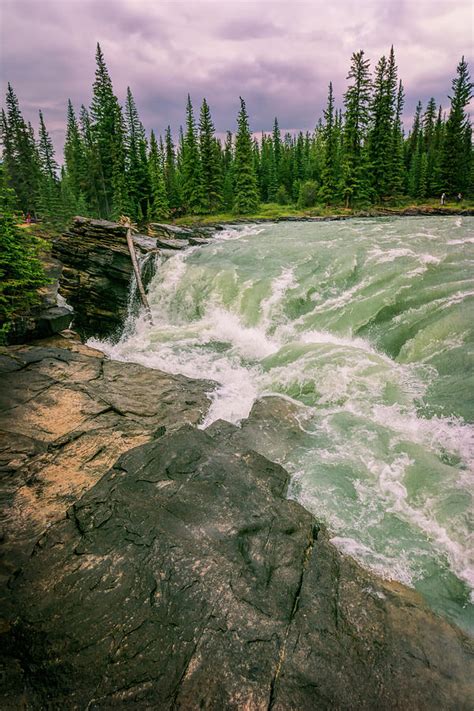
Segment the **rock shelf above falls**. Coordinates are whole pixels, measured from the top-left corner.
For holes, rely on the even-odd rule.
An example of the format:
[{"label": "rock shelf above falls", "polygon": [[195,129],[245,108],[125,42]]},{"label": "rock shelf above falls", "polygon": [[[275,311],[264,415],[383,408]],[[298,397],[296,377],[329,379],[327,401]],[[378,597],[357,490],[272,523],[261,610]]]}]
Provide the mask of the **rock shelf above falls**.
[{"label": "rock shelf above falls", "polygon": [[[63,265],[58,291],[74,309],[74,328],[87,337],[92,335],[102,337],[118,334],[125,321],[128,309],[129,291],[133,270],[126,242],[126,228],[118,223],[81,217],[76,217],[71,228],[58,237],[53,244],[53,254]],[[182,249],[192,245],[204,244],[217,228],[188,228],[152,223],[149,227],[149,235],[134,234],[135,247],[143,255],[154,252]]]}]

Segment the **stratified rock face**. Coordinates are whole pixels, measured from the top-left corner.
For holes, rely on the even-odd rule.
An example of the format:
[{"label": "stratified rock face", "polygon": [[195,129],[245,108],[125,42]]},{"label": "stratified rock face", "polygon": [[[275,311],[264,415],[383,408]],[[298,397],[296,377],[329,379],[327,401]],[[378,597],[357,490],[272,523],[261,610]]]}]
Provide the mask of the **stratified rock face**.
[{"label": "stratified rock face", "polygon": [[[106,221],[80,217],[76,217],[71,228],[55,240],[53,247],[53,254],[63,265],[60,281],[59,292],[74,309],[74,327],[85,336],[96,335],[101,336],[117,334],[123,325],[127,313],[129,288],[132,277],[133,269],[126,241],[126,229],[120,224]],[[148,252],[157,246],[150,240],[137,239],[136,248],[143,252]]]},{"label": "stratified rock face", "polygon": [[[76,217],[71,228],[54,241],[52,253],[63,265],[58,291],[74,309],[74,328],[84,336],[114,337],[120,334],[128,311],[129,289],[133,274],[133,269],[126,241],[126,229],[118,223],[81,217]],[[206,238],[215,232],[217,227],[182,228],[177,226],[154,223],[150,227],[148,236],[138,234],[133,237],[136,250],[143,255],[164,250],[164,254],[187,248],[191,245],[202,245],[208,242]],[[148,269],[142,276],[145,283],[153,276],[153,269]]]},{"label": "stratified rock face", "polygon": [[460,632],[428,611],[415,594],[398,592],[394,587],[380,582],[338,553],[305,510],[285,497],[288,473],[255,452],[230,443],[229,433],[216,426],[207,433],[188,426],[125,453],[113,468],[69,510],[66,518],[49,529],[40,539],[30,560],[11,585],[17,617],[7,636],[9,654],[16,664],[9,688],[8,703],[21,699],[26,708],[108,709],[126,707],[141,709],[292,709],[470,709],[467,639]]}]

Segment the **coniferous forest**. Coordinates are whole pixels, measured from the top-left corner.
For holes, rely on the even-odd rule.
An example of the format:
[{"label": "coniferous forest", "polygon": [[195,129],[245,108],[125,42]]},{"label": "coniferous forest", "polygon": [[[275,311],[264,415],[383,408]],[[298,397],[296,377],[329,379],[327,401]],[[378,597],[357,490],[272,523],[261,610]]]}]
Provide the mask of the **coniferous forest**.
[{"label": "coniferous forest", "polygon": [[68,101],[64,162],[60,168],[41,110],[38,135],[24,119],[13,87],[8,84],[6,107],[1,116],[1,138],[3,146],[3,169],[16,197],[16,209],[60,226],[76,214],[111,219],[127,214],[136,222],[166,220],[182,216],[230,212],[241,215],[254,214],[262,203],[294,205],[302,209],[317,206],[359,208],[405,200],[420,201],[446,194],[451,197],[473,195],[472,131],[467,109],[473,87],[464,57],[459,62],[449,95],[449,105],[444,107],[431,98],[425,106],[418,102],[410,131],[406,135],[403,127],[404,87],[398,73],[393,47],[372,69],[363,51],[353,53],[340,108],[330,83],[325,111],[312,132],[282,135],[276,117],[271,131],[253,135],[245,102],[241,97],[235,132],[228,131],[223,142],[216,135],[211,110],[205,98],[198,111],[187,96],[184,128],[168,127],[163,135],[146,135],[132,92],[128,88],[123,107],[117,98],[101,47],[97,45],[96,60],[97,64],[90,106],[77,108]]}]

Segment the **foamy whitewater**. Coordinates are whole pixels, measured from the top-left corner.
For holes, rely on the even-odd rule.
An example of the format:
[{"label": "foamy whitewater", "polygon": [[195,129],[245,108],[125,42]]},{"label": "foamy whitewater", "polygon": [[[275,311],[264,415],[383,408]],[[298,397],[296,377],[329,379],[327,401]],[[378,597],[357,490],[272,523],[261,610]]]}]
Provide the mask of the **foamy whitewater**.
[{"label": "foamy whitewater", "polygon": [[474,627],[471,595],[474,588],[471,529],[474,446],[474,218],[386,218],[314,223],[284,223],[227,229],[205,246],[160,259],[148,292],[154,325],[132,309],[119,343],[90,341],[113,358],[218,382],[203,428],[220,418],[236,423],[247,417],[256,399],[273,394],[285,399],[295,413],[297,435],[264,436],[266,424],[263,419],[260,452],[279,462],[293,475],[290,494],[326,524],[337,546],[383,576],[397,579],[421,591],[434,609],[468,629]]}]

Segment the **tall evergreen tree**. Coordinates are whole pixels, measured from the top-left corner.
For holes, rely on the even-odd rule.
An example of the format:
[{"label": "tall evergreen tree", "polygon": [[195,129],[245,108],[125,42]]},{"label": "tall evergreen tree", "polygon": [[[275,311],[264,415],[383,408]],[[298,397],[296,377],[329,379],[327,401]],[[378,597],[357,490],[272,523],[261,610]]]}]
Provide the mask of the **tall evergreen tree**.
[{"label": "tall evergreen tree", "polygon": [[369,60],[365,59],[363,50],[352,54],[350,71],[347,78],[353,81],[344,95],[345,116],[342,170],[342,193],[347,207],[354,203],[368,200],[370,196],[369,175],[367,160],[366,144],[371,88],[369,69]]},{"label": "tall evergreen tree", "polygon": [[158,146],[154,132],[152,130],[150,141],[150,150],[148,164],[149,174],[149,178],[151,189],[151,201],[148,218],[152,220],[168,219],[169,215],[169,205],[165,181],[163,156],[161,151]]},{"label": "tall evergreen tree", "polygon": [[79,204],[79,201],[85,202],[85,196],[88,182],[86,162],[85,147],[80,132],[79,127],[71,100],[69,98],[68,103],[67,117],[66,136],[64,148],[64,156],[66,173],[61,183],[66,179],[68,185],[68,189],[72,194],[76,203]]},{"label": "tall evergreen tree", "polygon": [[392,180],[393,166],[392,160],[393,156],[392,150],[393,132],[397,91],[397,70],[394,51],[392,46],[388,60],[383,55],[376,66],[374,82],[374,88],[371,111],[371,128],[369,136],[369,157],[371,166],[373,191],[377,200],[387,196],[389,192],[389,185]]},{"label": "tall evergreen tree", "polygon": [[406,160],[408,173],[408,192],[413,197],[419,197],[420,188],[421,168],[423,149],[422,103],[418,102],[415,113],[412,129],[407,142],[407,156]]},{"label": "tall evergreen tree", "polygon": [[199,128],[199,143],[201,163],[202,187],[204,199],[204,205],[207,212],[216,212],[222,203],[222,173],[221,169],[219,148],[216,142],[214,134],[215,129],[213,124],[209,107],[205,98],[204,98],[201,106]]},{"label": "tall evergreen tree", "polygon": [[138,219],[139,214],[146,214],[146,207],[150,189],[147,163],[145,130],[139,118],[138,111],[130,87],[127,87],[127,91],[125,107],[125,123],[126,127],[125,140],[126,170],[127,189],[133,218]]},{"label": "tall evergreen tree", "polygon": [[326,204],[334,203],[337,197],[338,190],[336,168],[337,142],[335,126],[334,98],[332,82],[330,82],[329,87],[327,107],[324,112],[324,126],[323,130],[324,146],[323,161],[321,177],[320,198]]},{"label": "tall evergreen tree", "polygon": [[39,168],[38,155],[31,126],[27,125],[23,118],[17,97],[12,87],[8,83],[6,98],[6,112],[2,112],[1,138],[4,150],[3,159],[5,163],[9,182],[18,199],[18,206],[26,213],[36,213],[39,196]]},{"label": "tall evergreen tree", "polygon": [[471,125],[466,108],[473,95],[474,85],[471,81],[467,63],[463,56],[457,67],[457,74],[452,83],[451,106],[445,129],[443,160],[443,177],[446,191],[451,194],[464,193],[468,190],[470,183],[472,154]]},{"label": "tall evergreen tree", "polygon": [[190,96],[188,94],[186,110],[186,130],[183,143],[182,152],[182,188],[184,204],[187,212],[194,214],[201,214],[206,211],[205,198],[203,194],[202,183],[202,173],[197,134],[192,104]]},{"label": "tall evergreen tree", "polygon": [[257,209],[259,200],[253,157],[252,143],[252,139],[249,127],[249,121],[244,99],[240,96],[240,110],[238,115],[234,165],[233,169],[234,191],[233,209],[236,214],[248,214]]},{"label": "tall evergreen tree", "polygon": [[223,162],[223,173],[224,177],[223,182],[223,204],[226,209],[232,209],[233,201],[233,168],[234,164],[233,145],[233,139],[232,132],[227,131],[222,160]]},{"label": "tall evergreen tree", "polygon": [[164,168],[166,187],[166,191],[171,214],[175,215],[180,212],[182,205],[182,200],[179,182],[177,174],[176,157],[170,126],[168,126],[165,133],[165,159]]},{"label": "tall evergreen tree", "polygon": [[61,206],[61,200],[60,187],[57,175],[58,166],[55,159],[53,144],[45,125],[43,115],[39,110],[39,120],[40,124],[38,149],[40,170],[39,189],[39,207],[43,218],[54,225],[60,225],[63,220],[63,212]]},{"label": "tall evergreen tree", "polygon": [[97,43],[96,58],[97,64],[93,89],[93,97],[90,111],[92,144],[94,152],[94,166],[97,171],[98,185],[96,190],[99,200],[99,206],[100,216],[109,217],[113,214],[117,215],[118,210],[127,202],[125,194],[126,190],[124,176],[121,172],[125,170],[124,137],[125,133],[121,111],[117,98],[114,93],[112,83],[100,45]]},{"label": "tall evergreen tree", "polygon": [[404,134],[403,130],[402,117],[404,102],[404,88],[401,80],[400,80],[398,89],[395,116],[392,132],[391,161],[391,169],[389,177],[388,189],[389,195],[396,197],[401,195],[405,192],[406,176],[404,156]]}]

